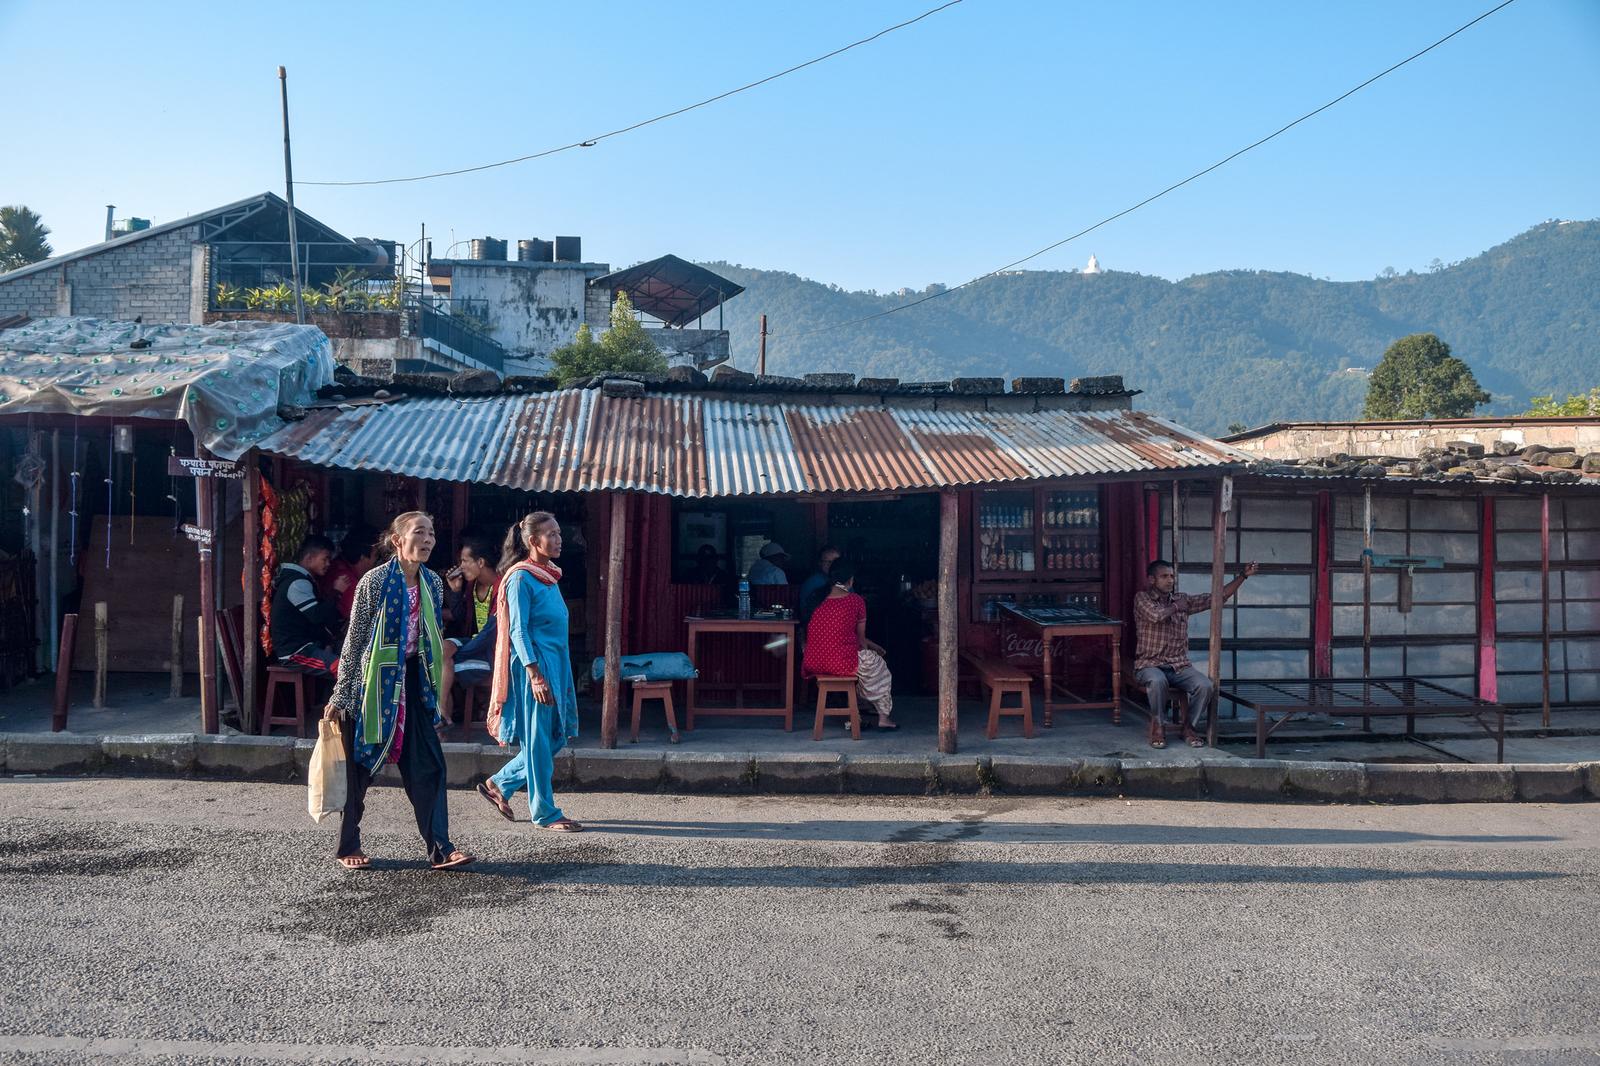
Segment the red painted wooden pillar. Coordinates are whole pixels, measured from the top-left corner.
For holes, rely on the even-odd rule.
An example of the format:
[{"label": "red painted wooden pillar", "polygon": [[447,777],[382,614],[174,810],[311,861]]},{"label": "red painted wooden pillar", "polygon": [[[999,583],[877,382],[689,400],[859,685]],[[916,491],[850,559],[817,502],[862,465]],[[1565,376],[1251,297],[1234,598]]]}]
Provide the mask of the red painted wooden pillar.
[{"label": "red painted wooden pillar", "polygon": [[1495,518],[1495,498],[1486,494],[1481,500],[1480,527],[1480,583],[1478,633],[1478,698],[1494,701],[1498,699],[1496,628],[1497,605],[1495,591],[1496,557]]},{"label": "red painted wooden pillar", "polygon": [[1332,494],[1326,491],[1317,493],[1315,512],[1315,553],[1316,565],[1313,604],[1313,677],[1333,677],[1331,640],[1332,630],[1331,561],[1333,534],[1333,517]]},{"label": "red painted wooden pillar", "polygon": [[[1160,520],[1160,492],[1156,490],[1148,490],[1144,492],[1145,504],[1145,566],[1156,559],[1161,557],[1160,544],[1161,525]],[[1145,577],[1141,569],[1141,580]]]}]

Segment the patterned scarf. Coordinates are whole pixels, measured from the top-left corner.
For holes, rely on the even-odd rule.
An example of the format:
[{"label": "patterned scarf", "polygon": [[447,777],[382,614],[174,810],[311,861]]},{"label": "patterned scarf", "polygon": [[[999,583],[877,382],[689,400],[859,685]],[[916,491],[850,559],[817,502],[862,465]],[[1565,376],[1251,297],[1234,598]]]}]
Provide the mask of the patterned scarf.
[{"label": "patterned scarf", "polygon": [[[375,623],[363,678],[361,720],[355,744],[355,757],[365,768],[375,771],[384,761],[395,737],[400,705],[404,692],[404,650],[407,643],[408,605],[404,573],[398,561],[391,559],[385,566],[380,585],[379,616]],[[423,693],[424,708],[412,708],[413,724],[426,721],[416,716],[416,710],[435,710],[443,673],[443,651],[439,616],[425,576],[419,570],[419,615],[421,623],[418,645],[426,684]]]},{"label": "patterned scarf", "polygon": [[512,575],[520,571],[528,573],[545,585],[557,585],[562,573],[554,563],[537,563],[525,560],[512,567],[501,576],[496,593],[495,611],[496,629],[491,690],[487,720],[488,732],[498,740],[502,710],[509,697],[511,672],[510,621],[507,593]]}]

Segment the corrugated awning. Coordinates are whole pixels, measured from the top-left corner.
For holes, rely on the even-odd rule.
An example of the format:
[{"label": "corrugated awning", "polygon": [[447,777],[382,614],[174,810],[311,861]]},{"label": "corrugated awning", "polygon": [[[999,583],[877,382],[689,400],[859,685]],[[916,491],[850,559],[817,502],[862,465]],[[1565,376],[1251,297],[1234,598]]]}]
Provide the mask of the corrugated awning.
[{"label": "corrugated awning", "polygon": [[590,280],[589,287],[604,290],[609,298],[618,290],[626,292],[635,308],[655,317],[670,327],[684,327],[743,291],[744,287],[707,269],[670,254]]},{"label": "corrugated awning", "polygon": [[623,490],[701,497],[887,492],[1022,481],[1220,470],[1246,460],[1242,452],[1142,412],[1018,411],[935,409],[929,404],[806,404],[704,393],[612,397],[595,388],[482,397],[416,397],[322,408],[259,442],[260,449],[314,464],[545,492]]}]

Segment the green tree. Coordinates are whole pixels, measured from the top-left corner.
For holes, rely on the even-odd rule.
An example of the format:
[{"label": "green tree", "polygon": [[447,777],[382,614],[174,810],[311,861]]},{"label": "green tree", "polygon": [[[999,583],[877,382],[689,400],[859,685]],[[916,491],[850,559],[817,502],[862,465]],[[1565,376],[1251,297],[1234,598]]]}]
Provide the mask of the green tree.
[{"label": "green tree", "polygon": [[634,314],[631,303],[625,293],[618,291],[610,315],[610,327],[596,340],[588,324],[581,325],[574,342],[552,353],[551,362],[558,382],[563,386],[598,374],[610,372],[663,373],[667,370],[667,362]]},{"label": "green tree", "polygon": [[40,216],[24,205],[0,206],[0,272],[17,269],[50,257],[53,249],[45,239],[51,231],[43,225]]},{"label": "green tree", "polygon": [[1483,390],[1466,364],[1452,355],[1448,345],[1433,333],[1417,333],[1401,338],[1389,346],[1370,378],[1362,417],[1366,420],[1389,420],[1469,417],[1476,407],[1491,400],[1490,394]]},{"label": "green tree", "polygon": [[1553,394],[1531,397],[1531,408],[1522,414],[1526,416],[1545,417],[1567,417],[1600,416],[1600,387],[1594,387],[1587,393],[1572,393],[1563,401],[1556,402]]}]

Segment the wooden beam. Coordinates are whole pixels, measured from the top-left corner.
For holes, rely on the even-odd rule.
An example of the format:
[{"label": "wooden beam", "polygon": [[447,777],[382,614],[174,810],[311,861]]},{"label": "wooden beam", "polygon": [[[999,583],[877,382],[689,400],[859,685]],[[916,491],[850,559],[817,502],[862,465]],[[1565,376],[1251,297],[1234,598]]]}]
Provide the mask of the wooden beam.
[{"label": "wooden beam", "polygon": [[258,679],[261,648],[259,634],[261,616],[259,608],[263,595],[260,573],[260,473],[258,455],[252,449],[243,459],[245,470],[243,485],[242,581],[244,606],[241,639],[243,706],[241,710],[241,728],[251,735],[257,731],[257,717],[259,709]]},{"label": "wooden beam", "polygon": [[958,650],[957,641],[957,568],[959,533],[959,499],[955,490],[945,489],[940,493],[940,527],[937,607],[939,635],[938,728],[938,749],[943,754],[955,754],[958,748],[957,723]]},{"label": "wooden beam", "polygon": [[627,496],[617,491],[611,497],[609,543],[605,588],[605,662],[601,738],[602,746],[609,749],[616,747],[620,697],[621,636],[622,619],[623,548],[626,525]]},{"label": "wooden beam", "polygon": [[1313,627],[1313,677],[1333,677],[1332,654],[1332,607],[1331,570],[1334,532],[1332,493],[1320,490],[1316,497],[1314,512],[1315,529],[1314,533],[1316,570],[1314,577]]},{"label": "wooden beam", "polygon": [[1498,702],[1497,635],[1497,605],[1495,589],[1496,561],[1496,536],[1495,497],[1485,494],[1481,499],[1480,530],[1480,579],[1478,645],[1478,698]]},{"label": "wooden beam", "polygon": [[94,631],[96,659],[94,688],[92,705],[97,709],[105,708],[107,696],[108,654],[108,610],[106,601],[101,601],[94,604]]},{"label": "wooden beam", "polygon": [[[1208,652],[1208,673],[1215,685],[1220,685],[1224,572],[1226,549],[1226,514],[1223,510],[1224,479],[1217,482],[1213,493],[1211,591],[1209,643]],[[1214,696],[1207,711],[1207,744],[1215,747],[1218,723],[1218,701]]]},{"label": "wooden beam", "polygon": [[183,692],[183,641],[184,619],[184,598],[181,593],[173,596],[173,607],[169,656],[169,699],[181,699]]},{"label": "wooden beam", "polygon": [[78,615],[70,612],[63,617],[56,664],[54,700],[51,727],[53,732],[63,731],[67,726],[70,697],[70,680]]}]

